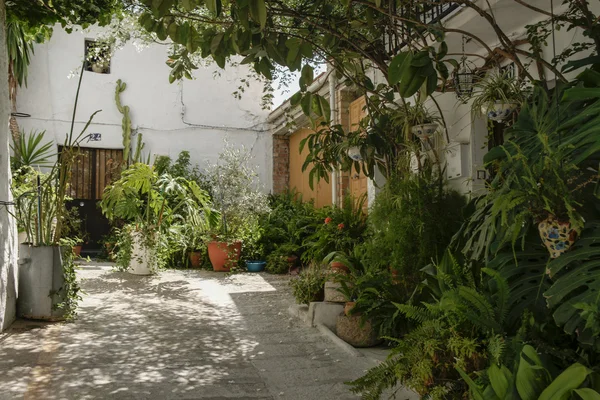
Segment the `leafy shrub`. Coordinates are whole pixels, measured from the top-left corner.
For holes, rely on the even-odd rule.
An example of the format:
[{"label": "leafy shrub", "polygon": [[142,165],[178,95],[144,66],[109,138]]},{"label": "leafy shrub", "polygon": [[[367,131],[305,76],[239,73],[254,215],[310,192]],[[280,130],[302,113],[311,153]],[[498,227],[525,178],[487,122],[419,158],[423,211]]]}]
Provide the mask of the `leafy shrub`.
[{"label": "leafy shrub", "polygon": [[301,271],[298,277],[291,280],[290,283],[294,295],[298,304],[308,304],[314,301],[322,301],[325,282],[327,281],[329,275],[326,269],[319,264],[313,263],[307,268]]},{"label": "leafy shrub", "polygon": [[389,180],[376,198],[370,210],[368,222],[368,238],[364,250],[364,262],[377,267],[382,271],[393,270],[397,275],[398,283],[409,297],[423,277],[421,270],[434,260],[439,260],[464,219],[463,212],[465,201],[461,195],[444,187],[444,181],[431,170],[425,170],[420,173],[401,177],[396,176]]},{"label": "leafy shrub", "polygon": [[339,252],[347,254],[353,251],[354,247],[363,241],[366,228],[366,215],[363,210],[364,198],[356,199],[350,196],[346,196],[343,200],[342,207],[332,206],[321,209],[319,213],[322,218],[313,234],[306,238],[303,243],[305,250],[302,257],[305,262],[316,262],[321,263],[327,256],[333,252]]}]

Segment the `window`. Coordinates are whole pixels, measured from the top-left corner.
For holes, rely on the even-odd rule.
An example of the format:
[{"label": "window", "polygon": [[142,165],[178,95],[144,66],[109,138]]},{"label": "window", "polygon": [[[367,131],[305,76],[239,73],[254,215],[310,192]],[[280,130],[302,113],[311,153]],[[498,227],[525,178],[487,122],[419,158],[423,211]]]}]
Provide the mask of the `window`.
[{"label": "window", "polygon": [[105,74],[110,74],[111,58],[111,49],[110,44],[100,41],[85,39],[85,55],[86,65],[85,70],[87,71]]}]

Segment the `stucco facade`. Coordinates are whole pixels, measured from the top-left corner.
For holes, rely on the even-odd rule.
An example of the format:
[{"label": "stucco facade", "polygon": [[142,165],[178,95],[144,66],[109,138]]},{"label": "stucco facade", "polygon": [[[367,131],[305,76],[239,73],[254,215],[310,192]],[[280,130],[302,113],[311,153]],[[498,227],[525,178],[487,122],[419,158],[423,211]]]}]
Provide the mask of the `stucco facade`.
[{"label": "stucco facade", "polygon": [[[216,162],[225,140],[236,146],[244,146],[251,151],[259,171],[260,182],[267,192],[271,190],[272,138],[265,129],[267,111],[261,109],[260,101],[264,85],[254,81],[239,100],[232,95],[249,72],[248,66],[227,67],[224,71],[214,64],[195,70],[195,79],[170,84],[168,80],[170,69],[165,63],[168,58],[169,46],[156,44],[139,51],[131,43],[116,51],[111,61],[110,73],[106,74],[84,71],[76,119],[76,132],[80,131],[91,114],[97,110],[102,110],[94,119],[87,132],[101,134],[101,140],[81,143],[83,147],[114,149],[123,148],[121,123],[122,115],[118,112],[115,100],[115,84],[119,78],[128,85],[121,95],[122,104],[129,106],[134,136],[141,133],[145,142],[144,159],[150,154],[151,163],[157,155],[167,155],[175,159],[181,150],[190,150],[191,160],[202,168],[207,164]],[[85,39],[95,39],[96,32],[75,32],[68,34],[57,27],[50,42],[36,46],[29,72],[28,87],[18,91],[17,110],[31,116],[18,118],[19,126],[27,132],[31,130],[47,130],[46,136],[61,144],[69,129],[77,85],[77,77],[68,77],[82,65]]]}]

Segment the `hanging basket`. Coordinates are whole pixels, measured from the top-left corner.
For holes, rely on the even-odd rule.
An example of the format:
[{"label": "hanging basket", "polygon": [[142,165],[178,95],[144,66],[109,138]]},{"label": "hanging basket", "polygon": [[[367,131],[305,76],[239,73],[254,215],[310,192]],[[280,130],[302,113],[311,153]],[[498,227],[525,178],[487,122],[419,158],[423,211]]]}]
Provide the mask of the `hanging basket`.
[{"label": "hanging basket", "polygon": [[573,228],[570,221],[566,222],[562,222],[552,217],[550,217],[539,223],[538,228],[542,241],[550,253],[551,258],[556,258],[569,250],[577,239],[579,232]]},{"label": "hanging basket", "polygon": [[513,103],[496,102],[493,106],[489,107],[482,107],[482,112],[491,120],[497,122],[502,122],[512,114],[517,108],[517,104]]},{"label": "hanging basket", "polygon": [[432,123],[428,123],[430,124],[426,124],[416,125],[411,127],[411,132],[421,140],[426,141],[429,137],[433,136],[438,129],[439,128],[438,124]]}]

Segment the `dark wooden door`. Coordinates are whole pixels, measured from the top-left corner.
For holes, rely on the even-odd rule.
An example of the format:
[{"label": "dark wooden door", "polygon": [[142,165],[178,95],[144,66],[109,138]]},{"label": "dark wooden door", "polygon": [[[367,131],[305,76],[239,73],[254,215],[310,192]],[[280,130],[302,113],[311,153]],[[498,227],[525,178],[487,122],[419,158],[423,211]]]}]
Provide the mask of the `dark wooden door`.
[{"label": "dark wooden door", "polygon": [[[73,199],[67,203],[67,207],[77,207],[88,237],[82,248],[83,254],[98,254],[102,249],[102,238],[110,232],[110,224],[101,211],[99,205],[104,188],[119,178],[123,163],[123,151],[119,149],[101,149],[81,147],[75,163],[72,170],[68,195]],[[63,149],[59,146],[59,152]]]}]

